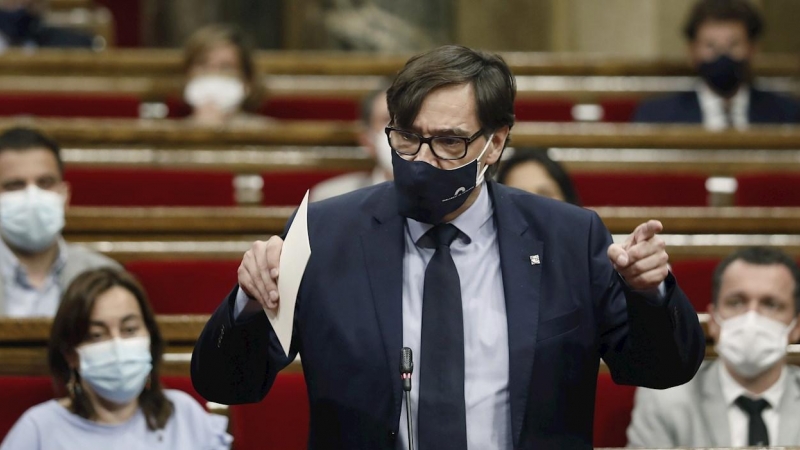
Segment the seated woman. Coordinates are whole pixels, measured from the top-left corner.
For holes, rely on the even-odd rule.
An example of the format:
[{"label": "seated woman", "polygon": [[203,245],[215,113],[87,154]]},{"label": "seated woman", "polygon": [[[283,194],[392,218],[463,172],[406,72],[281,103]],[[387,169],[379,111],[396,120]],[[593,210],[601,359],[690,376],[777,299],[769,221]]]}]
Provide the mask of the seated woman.
[{"label": "seated woman", "polygon": [[72,282],[66,291],[52,326],[48,356],[50,369],[57,388],[68,393],[67,397],[46,402],[30,408],[16,423],[0,446],[0,450],[97,449],[229,449],[232,438],[226,432],[227,418],[207,413],[190,395],[180,391],[162,389],[159,374],[164,343],[143,289],[131,275],[118,269],[102,268],[83,273]]},{"label": "seated woman", "polygon": [[255,114],[260,106],[262,91],[260,81],[257,76],[250,48],[242,34],[235,28],[224,25],[211,25],[198,30],[189,37],[184,49],[184,70],[186,77],[184,100],[193,108],[189,120],[199,125],[220,126],[232,124],[263,124],[270,119]]},{"label": "seated woman", "polygon": [[535,194],[556,199],[580,206],[580,200],[569,176],[563,167],[548,156],[546,149],[516,148],[508,159],[502,160],[496,178],[499,183]]}]

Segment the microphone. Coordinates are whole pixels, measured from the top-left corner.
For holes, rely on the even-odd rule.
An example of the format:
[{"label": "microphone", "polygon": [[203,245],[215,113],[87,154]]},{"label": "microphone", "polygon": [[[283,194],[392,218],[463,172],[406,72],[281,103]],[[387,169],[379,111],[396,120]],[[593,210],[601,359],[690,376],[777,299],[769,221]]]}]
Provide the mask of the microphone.
[{"label": "microphone", "polygon": [[406,406],[408,435],[408,446],[409,450],[413,450],[413,433],[410,404],[410,393],[412,386],[413,358],[412,350],[405,346],[401,351],[400,371],[402,380],[403,389],[405,392]]}]

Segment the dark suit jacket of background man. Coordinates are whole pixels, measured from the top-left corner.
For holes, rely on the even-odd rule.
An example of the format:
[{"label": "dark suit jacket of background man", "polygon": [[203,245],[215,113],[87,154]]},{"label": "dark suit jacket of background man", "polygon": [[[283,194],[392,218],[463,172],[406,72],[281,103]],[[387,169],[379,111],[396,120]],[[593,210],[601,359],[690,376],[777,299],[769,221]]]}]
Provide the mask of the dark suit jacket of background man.
[{"label": "dark suit jacket of background man", "polygon": [[[515,449],[591,448],[595,389],[600,356],[604,358],[617,382],[662,388],[685,383],[693,377],[704,356],[704,337],[694,310],[670,274],[665,304],[656,306],[626,289],[605,254],[612,239],[595,212],[488,182],[494,206],[507,311],[510,360],[509,383],[513,440]],[[398,214],[394,187],[391,181],[308,206],[308,225],[312,252],[298,296],[290,358],[286,359],[264,313],[238,323],[231,322],[236,288],[211,317],[199,339],[192,358],[192,377],[196,390],[209,400],[226,404],[261,401],[270,388],[277,373],[300,351],[309,396],[311,417],[309,443],[310,449],[393,449],[401,417],[400,351],[402,346],[402,292],[405,219]],[[541,265],[532,265],[530,256],[539,254]]]},{"label": "dark suit jacket of background man", "polygon": [[[646,123],[662,123],[701,124],[703,120],[698,96],[695,91],[678,93],[663,98],[659,98],[642,102],[637,109],[634,115],[633,122]],[[800,103],[786,96],[751,88],[748,115],[748,121],[752,124],[767,124],[800,123]]]}]

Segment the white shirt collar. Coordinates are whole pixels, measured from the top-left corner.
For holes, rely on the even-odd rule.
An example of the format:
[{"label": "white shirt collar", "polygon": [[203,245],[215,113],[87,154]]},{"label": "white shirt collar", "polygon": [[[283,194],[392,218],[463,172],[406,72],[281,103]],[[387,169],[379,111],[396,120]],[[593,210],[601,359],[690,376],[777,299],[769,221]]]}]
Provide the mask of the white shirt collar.
[{"label": "white shirt collar", "polygon": [[737,398],[743,395],[755,399],[764,398],[769,404],[772,409],[777,410],[785,389],[786,371],[786,366],[782,367],[781,373],[779,378],[773,385],[760,395],[753,394],[740,385],[732,376],[721,359],[719,363],[720,379],[723,396],[726,406],[731,407]]},{"label": "white shirt collar", "polygon": [[699,82],[696,89],[703,118],[703,123],[706,128],[714,130],[722,129],[726,127],[726,122],[724,110],[726,101],[729,102],[731,118],[735,127],[740,128],[745,128],[749,121],[748,114],[750,99],[750,87],[746,85],[742,85],[731,99],[727,100],[717,94],[703,82]]}]

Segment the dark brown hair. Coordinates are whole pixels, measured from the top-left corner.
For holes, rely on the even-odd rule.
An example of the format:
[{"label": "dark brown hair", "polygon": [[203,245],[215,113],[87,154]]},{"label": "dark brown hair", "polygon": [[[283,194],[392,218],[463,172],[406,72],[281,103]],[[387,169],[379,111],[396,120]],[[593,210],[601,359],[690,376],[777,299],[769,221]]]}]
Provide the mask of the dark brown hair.
[{"label": "dark brown hair", "polygon": [[564,200],[568,203],[580,206],[581,204],[580,199],[569,175],[562,165],[549,157],[547,149],[535,148],[515,148],[512,156],[504,160],[500,163],[496,178],[498,183],[506,184],[507,179],[514,168],[529,162],[540,164],[548,174],[556,183],[564,196]]},{"label": "dark brown hair", "polygon": [[261,100],[265,94],[261,81],[258,76],[255,66],[252,47],[246,37],[239,29],[229,25],[219,24],[212,24],[199,29],[188,38],[184,47],[183,72],[188,74],[192,67],[202,62],[209,52],[214,48],[222,44],[229,44],[236,48],[240,63],[240,69],[249,87],[249,92],[242,105],[242,109],[252,112],[259,110]]},{"label": "dark brown hair", "polygon": [[689,15],[684,28],[684,34],[689,41],[694,41],[698,31],[702,24],[709,21],[734,21],[742,23],[746,28],[750,41],[756,41],[761,35],[763,31],[763,20],[758,10],[749,0],[701,0],[694,6]]},{"label": "dark brown hair", "polygon": [[800,269],[794,259],[784,252],[775,248],[760,246],[753,246],[740,249],[731,254],[718,264],[714,272],[712,280],[712,301],[715,306],[718,302],[718,298],[723,276],[725,271],[731,263],[740,260],[753,265],[783,265],[790,271],[795,283],[795,288],[793,293],[793,297],[795,302],[795,314],[800,313]]},{"label": "dark brown hair", "polygon": [[7,150],[21,151],[42,148],[47,150],[52,153],[56,160],[59,172],[63,177],[63,161],[60,154],[60,148],[56,142],[39,131],[32,128],[20,127],[13,127],[4,131],[0,136],[0,152]]},{"label": "dark brown hair", "polygon": [[436,89],[452,85],[471,84],[474,90],[478,118],[487,135],[505,126],[513,127],[515,119],[514,112],[514,103],[516,92],[516,85],[514,77],[504,60],[498,55],[471,49],[463,46],[446,45],[411,58],[397,76],[387,92],[387,101],[392,125],[407,129],[411,127],[426,97]]},{"label": "dark brown hair", "polygon": [[[152,430],[163,429],[174,410],[172,403],[166,398],[160,383],[159,371],[164,350],[164,342],[143,288],[133,276],[123,270],[111,268],[100,268],[85,272],[74,279],[63,295],[61,303],[52,325],[48,353],[49,367],[58,390],[65,389],[73,378],[80,385],[79,375],[75,369],[71,368],[67,360],[67,355],[75,355],[77,347],[87,340],[91,314],[97,298],[113,287],[121,287],[133,294],[141,309],[144,322],[149,333],[153,368],[151,372],[149,386],[145,388],[139,396],[139,404],[145,416],[148,428]],[[90,420],[95,414],[93,406],[81,388],[71,391],[71,412]]]}]

